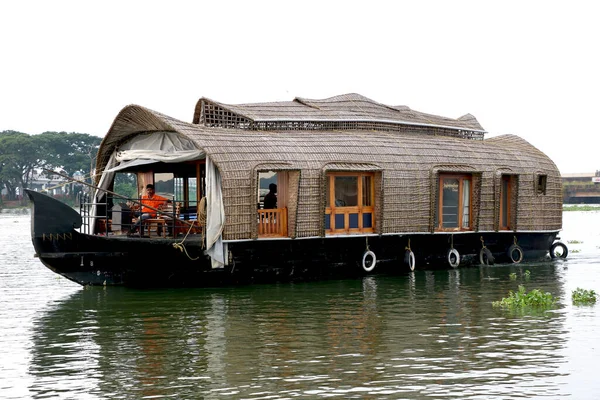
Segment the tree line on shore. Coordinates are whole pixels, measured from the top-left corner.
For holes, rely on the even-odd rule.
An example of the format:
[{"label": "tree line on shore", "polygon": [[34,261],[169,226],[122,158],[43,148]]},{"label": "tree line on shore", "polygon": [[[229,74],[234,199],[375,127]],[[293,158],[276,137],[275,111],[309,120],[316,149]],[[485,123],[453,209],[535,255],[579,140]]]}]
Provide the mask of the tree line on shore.
[{"label": "tree line on shore", "polygon": [[[48,131],[40,134],[32,135],[18,131],[6,130],[0,132],[0,193],[0,205],[3,200],[10,201],[18,200],[22,194],[20,188],[29,188],[35,176],[40,174],[56,181],[56,176],[44,170],[56,171],[64,175],[73,176],[78,172],[86,182],[91,183],[90,173],[95,165],[97,151],[101,142],[102,138],[84,133],[73,133]],[[69,195],[76,196],[75,192],[71,191]]]}]

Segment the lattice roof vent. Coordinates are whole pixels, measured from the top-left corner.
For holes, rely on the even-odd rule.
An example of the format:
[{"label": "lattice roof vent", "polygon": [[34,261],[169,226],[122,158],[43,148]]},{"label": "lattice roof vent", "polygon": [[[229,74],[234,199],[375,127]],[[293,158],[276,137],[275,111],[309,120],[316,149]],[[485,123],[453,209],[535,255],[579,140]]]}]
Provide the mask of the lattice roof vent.
[{"label": "lattice roof vent", "polygon": [[199,100],[196,106],[193,123],[207,126],[251,130],[273,130],[277,131],[298,130],[345,130],[418,131],[424,133],[473,139],[482,139],[485,132],[474,116],[467,114],[457,119],[453,119],[415,111],[405,106],[389,106],[379,103],[357,94],[347,94],[320,100],[296,98],[292,101],[230,105],[203,98]]}]

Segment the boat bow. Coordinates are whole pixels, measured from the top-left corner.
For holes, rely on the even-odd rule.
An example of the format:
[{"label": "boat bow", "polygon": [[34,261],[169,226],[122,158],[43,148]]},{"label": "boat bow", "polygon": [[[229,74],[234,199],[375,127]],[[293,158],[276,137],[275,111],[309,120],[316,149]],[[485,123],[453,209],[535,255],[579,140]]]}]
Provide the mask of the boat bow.
[{"label": "boat bow", "polygon": [[74,209],[62,202],[42,193],[26,189],[24,190],[32,203],[31,228],[32,238],[39,237],[45,234],[60,234],[69,233],[81,227],[82,221],[81,215]]}]

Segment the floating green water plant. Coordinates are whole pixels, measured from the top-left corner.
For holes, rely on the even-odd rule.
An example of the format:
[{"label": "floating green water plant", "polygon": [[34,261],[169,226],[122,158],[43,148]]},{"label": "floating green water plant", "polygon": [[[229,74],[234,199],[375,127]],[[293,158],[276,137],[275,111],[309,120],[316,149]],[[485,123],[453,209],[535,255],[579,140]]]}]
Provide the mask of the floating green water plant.
[{"label": "floating green water plant", "polygon": [[517,292],[509,291],[509,296],[499,301],[491,302],[494,307],[508,308],[512,309],[529,307],[536,308],[545,308],[553,306],[556,303],[557,299],[547,292],[543,292],[538,289],[534,289],[527,293],[525,287],[519,284]]},{"label": "floating green water plant", "polygon": [[563,205],[563,211],[599,211],[600,209],[598,206],[590,205]]},{"label": "floating green water plant", "polygon": [[[531,273],[529,270],[525,270],[523,274],[525,280],[529,280]],[[511,280],[516,280],[517,278],[517,273],[513,273],[515,272],[509,274],[510,281]]]},{"label": "floating green water plant", "polygon": [[572,298],[573,304],[579,305],[582,304],[592,304],[596,303],[596,294],[594,290],[589,290],[578,288],[572,292]]}]

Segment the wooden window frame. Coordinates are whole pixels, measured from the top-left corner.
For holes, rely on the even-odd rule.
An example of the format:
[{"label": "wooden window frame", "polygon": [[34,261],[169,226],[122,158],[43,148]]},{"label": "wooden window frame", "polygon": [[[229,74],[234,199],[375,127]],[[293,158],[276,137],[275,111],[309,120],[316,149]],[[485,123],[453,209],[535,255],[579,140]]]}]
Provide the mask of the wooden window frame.
[{"label": "wooden window frame", "polygon": [[546,195],[547,183],[547,177],[549,177],[545,174],[537,174],[535,183],[536,187],[536,194],[539,195]]},{"label": "wooden window frame", "polygon": [[[326,185],[329,185],[329,206],[325,205],[325,215],[329,217],[330,228],[325,230],[325,234],[352,234],[371,233],[375,232],[376,223],[375,206],[375,172],[352,172],[328,172],[326,175]],[[335,177],[345,176],[356,177],[358,183],[357,202],[357,206],[335,206]],[[371,180],[369,197],[371,205],[369,206],[362,205],[363,201],[363,177],[369,176]],[[335,224],[335,215],[344,215],[344,227],[338,229]],[[358,228],[350,228],[350,214],[358,214]],[[371,213],[371,227],[363,227],[363,214]]]},{"label": "wooden window frame", "polygon": [[[512,230],[511,223],[513,214],[512,199],[513,192],[514,188],[513,177],[510,175],[502,175],[500,182],[500,194],[499,220],[498,222],[499,230]],[[503,215],[506,210],[506,218],[507,224],[503,226]],[[504,194],[505,182],[507,183],[506,186],[507,190],[506,197]]]},{"label": "wooden window frame", "polygon": [[260,193],[257,189],[257,213],[258,217],[257,222],[258,235],[260,238],[271,237],[288,237],[288,193],[289,178],[287,170],[271,169],[265,170],[257,170],[256,175],[257,188],[260,184],[261,174],[274,173],[276,177],[277,193],[277,208],[273,208],[265,209],[260,207]]},{"label": "wooden window frame", "polygon": [[[440,172],[438,180],[438,201],[437,206],[438,218],[436,230],[439,231],[446,231],[450,232],[459,231],[473,231],[473,174],[441,173]],[[443,228],[443,181],[446,179],[458,179],[459,183],[458,204],[457,227],[453,228]],[[463,228],[463,197],[464,181],[469,181],[469,225],[467,228]]]}]

